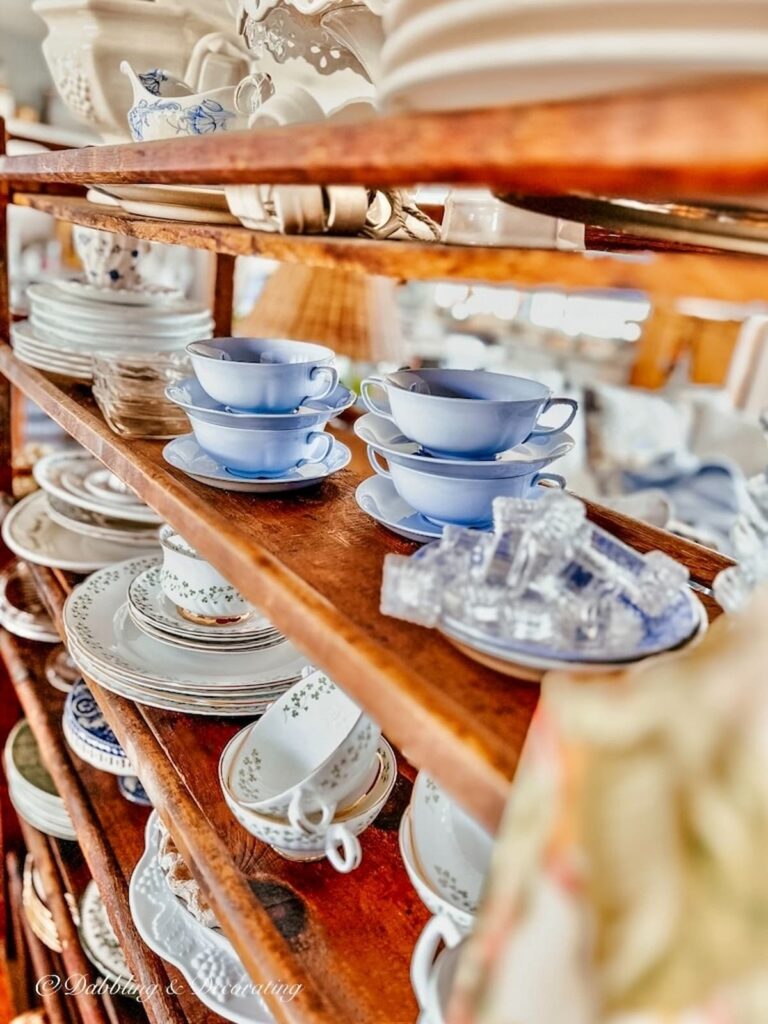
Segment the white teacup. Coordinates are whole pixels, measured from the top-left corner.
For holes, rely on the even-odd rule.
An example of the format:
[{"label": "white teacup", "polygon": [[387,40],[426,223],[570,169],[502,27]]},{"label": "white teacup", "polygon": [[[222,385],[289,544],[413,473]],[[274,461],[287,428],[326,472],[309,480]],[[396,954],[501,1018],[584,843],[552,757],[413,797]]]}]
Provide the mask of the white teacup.
[{"label": "white teacup", "polygon": [[134,237],[75,224],[73,228],[73,239],[75,250],[83,265],[85,276],[89,284],[102,288],[137,290],[143,286],[140,264],[142,259],[150,250],[150,243]]},{"label": "white teacup", "polygon": [[380,740],[380,730],[364,712],[322,672],[315,671],[292,687],[270,707],[266,713],[241,734],[230,772],[223,779],[223,786],[240,807],[260,814],[287,818],[291,826],[310,834],[324,833],[333,819],[338,807],[359,787],[369,771]]},{"label": "white teacup", "polygon": [[255,609],[220,572],[198,555],[194,548],[169,526],[165,525],[160,531],[160,541],[163,551],[163,566],[161,572],[161,586],[164,593],[177,607],[183,616],[193,621],[214,625],[240,620],[252,614]]},{"label": "white teacup", "polygon": [[281,87],[276,93],[268,76],[259,74],[249,76],[240,82],[235,93],[235,103],[239,112],[248,116],[248,127],[252,129],[267,129],[292,124],[324,121],[325,117],[323,109],[308,90],[300,86]]}]

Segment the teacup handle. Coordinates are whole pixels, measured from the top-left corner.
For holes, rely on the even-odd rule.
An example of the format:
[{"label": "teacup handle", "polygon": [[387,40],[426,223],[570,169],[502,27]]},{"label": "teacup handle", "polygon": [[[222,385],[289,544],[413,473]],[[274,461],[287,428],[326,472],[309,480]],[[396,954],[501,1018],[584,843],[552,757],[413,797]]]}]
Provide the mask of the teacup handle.
[{"label": "teacup handle", "polygon": [[362,858],[362,852],[359,840],[343,824],[335,824],[330,827],[326,833],[325,840],[325,851],[326,857],[333,868],[340,873],[345,874],[354,870],[360,865]]},{"label": "teacup handle", "polygon": [[297,462],[297,468],[301,467],[305,465],[324,462],[330,454],[334,445],[334,440],[331,435],[323,431],[311,431],[307,437],[307,441],[313,441],[323,438],[323,450]]},{"label": "teacup handle", "polygon": [[330,824],[336,811],[336,803],[328,804],[322,801],[318,800],[321,816],[319,821],[314,821],[310,819],[303,805],[307,791],[298,788],[294,793],[289,804],[287,816],[291,825],[309,835],[314,835],[324,832]]},{"label": "teacup handle", "polygon": [[[391,408],[386,394],[386,390],[383,378],[372,376],[363,380],[361,384],[361,397],[367,409],[371,412],[391,420],[393,419]],[[380,407],[368,391],[375,386],[384,392],[386,401],[386,405]]]},{"label": "teacup handle", "polygon": [[379,462],[380,457],[381,457],[377,451],[369,445],[367,448],[367,453],[369,461],[376,474],[386,478],[391,478],[391,473],[389,469]]},{"label": "teacup handle", "polygon": [[338,384],[338,372],[334,367],[322,365],[314,367],[310,373],[310,380],[314,380],[326,376],[328,377],[328,385],[324,390],[307,396],[316,400],[324,399],[334,391]]},{"label": "teacup handle", "polygon": [[249,116],[274,94],[274,86],[271,76],[264,72],[259,72],[248,75],[239,82],[234,92],[234,104],[237,111],[245,116]]},{"label": "teacup handle", "polygon": [[548,400],[543,409],[540,415],[544,414],[551,409],[558,406],[566,406],[570,408],[570,414],[562,424],[557,427],[534,429],[528,437],[537,437],[551,435],[564,431],[571,425],[578,411],[578,404],[575,400],[567,398],[554,398]]},{"label": "teacup handle", "polygon": [[410,972],[412,986],[421,1010],[426,1010],[429,997],[429,981],[439,946],[441,942],[451,949],[460,943],[463,937],[456,924],[443,914],[432,917],[427,923],[417,941],[412,954]]},{"label": "teacup handle", "polygon": [[565,489],[566,485],[566,481],[563,475],[545,472],[535,473],[532,483],[534,487],[543,481],[547,481],[553,483],[557,489]]}]

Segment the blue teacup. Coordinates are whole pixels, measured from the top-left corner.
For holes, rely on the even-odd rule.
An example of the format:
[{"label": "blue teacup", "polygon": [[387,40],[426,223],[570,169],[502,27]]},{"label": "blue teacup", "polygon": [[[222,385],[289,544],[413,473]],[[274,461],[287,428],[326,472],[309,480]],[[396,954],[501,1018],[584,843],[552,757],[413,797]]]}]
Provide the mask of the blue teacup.
[{"label": "blue teacup", "polygon": [[[524,442],[529,438],[564,431],[572,422],[578,409],[577,402],[567,398],[554,398],[550,389],[542,383],[523,378],[489,372],[441,369],[404,370],[381,377],[368,377],[361,385],[362,400],[369,410],[394,422],[403,434],[419,444],[429,453],[443,457],[475,459],[491,458]],[[543,414],[555,406],[566,406],[571,410],[563,424],[553,428],[538,428],[537,423]],[[374,387],[385,393],[385,403],[379,404],[371,394]]]},{"label": "blue teacup", "polygon": [[281,476],[290,471],[311,463],[323,462],[329,456],[334,444],[333,437],[327,433],[303,427],[292,429],[265,430],[216,424],[187,413],[196,439],[201,448],[217,462],[235,475],[258,477]]},{"label": "blue teacup", "polygon": [[558,474],[540,473],[502,478],[479,479],[474,477],[444,476],[422,472],[410,466],[389,462],[388,469],[380,461],[381,455],[368,446],[368,458],[376,473],[390,479],[401,498],[427,519],[440,525],[450,524],[480,528],[490,527],[493,520],[492,500],[499,496],[519,498],[535,498],[539,495],[536,489],[540,481],[549,481],[561,488],[565,488],[565,479]]},{"label": "blue teacup", "polygon": [[333,350],[320,345],[280,339],[237,338],[216,338],[211,340],[191,342],[187,347],[195,373],[204,391],[216,401],[232,409],[260,413],[290,413],[309,399],[321,399],[331,394],[338,384],[338,373],[331,364],[334,358]]}]

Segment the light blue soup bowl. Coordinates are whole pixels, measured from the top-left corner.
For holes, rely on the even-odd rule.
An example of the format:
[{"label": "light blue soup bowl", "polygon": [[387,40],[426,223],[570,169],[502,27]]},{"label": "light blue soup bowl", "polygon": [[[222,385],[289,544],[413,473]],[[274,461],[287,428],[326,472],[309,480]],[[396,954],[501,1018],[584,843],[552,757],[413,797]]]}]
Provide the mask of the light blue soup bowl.
[{"label": "light blue soup bowl", "polygon": [[[362,400],[369,410],[394,422],[403,433],[432,454],[444,457],[478,459],[489,458],[515,447],[530,438],[563,431],[572,423],[578,409],[577,402],[567,398],[553,398],[551,390],[543,383],[509,375],[478,371],[427,369],[423,370],[403,370],[380,377],[368,377],[361,385]],[[567,406],[570,411],[564,422],[555,428],[538,428],[537,423],[543,414],[555,406]],[[384,394],[384,402],[378,402],[372,393],[376,389]]]},{"label": "light blue soup bowl", "polygon": [[235,475],[259,477],[281,476],[289,471],[310,463],[323,462],[331,452],[334,442],[331,434],[303,427],[287,430],[266,430],[224,426],[201,419],[197,416],[187,413],[196,439],[201,448],[217,462]]},{"label": "light blue soup bowl", "polygon": [[325,398],[337,388],[338,374],[332,364],[335,353],[330,349],[316,344],[280,339],[238,338],[215,338],[210,340],[192,342],[187,347],[195,373],[204,391],[217,402],[232,409],[261,413],[290,413],[307,400]]},{"label": "light blue soup bowl", "polygon": [[395,489],[402,499],[426,518],[440,525],[450,524],[481,528],[491,526],[493,519],[492,504],[495,497],[534,498],[540,495],[536,488],[541,481],[549,481],[561,488],[565,487],[565,479],[558,474],[540,473],[504,478],[479,479],[471,477],[443,476],[423,472],[405,465],[390,462],[388,468],[383,465],[377,452],[369,446],[368,451],[369,460],[377,474],[391,479]]}]

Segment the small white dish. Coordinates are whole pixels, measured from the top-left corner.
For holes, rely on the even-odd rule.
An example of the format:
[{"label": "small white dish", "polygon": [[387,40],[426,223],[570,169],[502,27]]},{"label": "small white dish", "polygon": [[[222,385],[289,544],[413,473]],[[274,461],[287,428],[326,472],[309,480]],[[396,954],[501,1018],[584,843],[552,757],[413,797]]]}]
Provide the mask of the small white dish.
[{"label": "small white dish", "polygon": [[243,493],[262,494],[278,493],[312,486],[344,468],[352,458],[348,448],[336,439],[329,454],[323,462],[310,464],[294,469],[279,477],[246,479],[234,476],[201,449],[193,435],[189,434],[170,441],[163,449],[163,457],[168,464],[194,479],[211,487]]},{"label": "small white dish", "polygon": [[102,464],[94,457],[83,451],[61,451],[45,456],[34,464],[33,473],[35,480],[42,489],[64,501],[84,509],[109,516],[117,516],[127,520],[160,526],[164,520],[145,504],[130,504],[120,501],[119,503],[96,497],[90,490],[87,483],[94,473],[103,470]]},{"label": "small white dish", "polygon": [[112,928],[102,899],[96,884],[92,879],[86,887],[80,902],[80,923],[79,932],[83,950],[91,961],[107,979],[117,985],[125,994],[136,998],[139,994],[124,957],[122,949]]},{"label": "small white dish", "polygon": [[100,513],[91,512],[48,494],[48,512],[51,520],[66,529],[96,539],[121,544],[127,547],[147,549],[156,546],[158,541],[158,532],[156,527],[146,527],[141,523],[104,516]]},{"label": "small white dish", "polygon": [[[80,573],[88,573],[105,567],[139,552],[132,546],[88,537],[65,528],[52,520],[49,514],[47,495],[42,491],[37,491],[25,498],[12,508],[2,523],[2,537],[5,543],[18,557],[39,565]],[[146,547],[147,554],[153,549],[150,545]]]},{"label": "small white dish", "polygon": [[472,931],[475,921],[475,915],[461,909],[440,896],[430,885],[414,851],[412,832],[411,811],[408,807],[402,817],[399,830],[399,845],[401,857],[410,881],[422,902],[432,914],[447,916],[465,936]]}]

